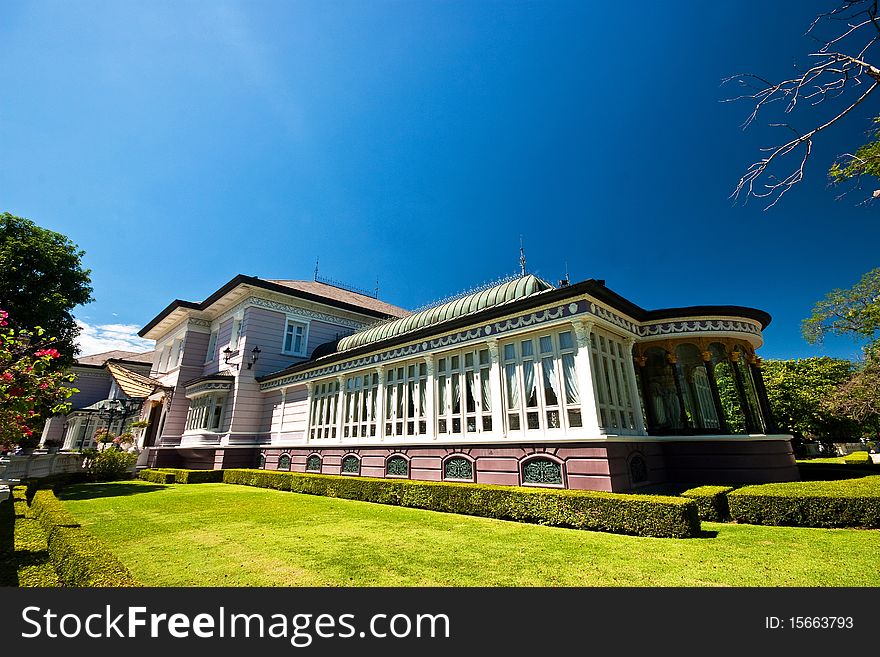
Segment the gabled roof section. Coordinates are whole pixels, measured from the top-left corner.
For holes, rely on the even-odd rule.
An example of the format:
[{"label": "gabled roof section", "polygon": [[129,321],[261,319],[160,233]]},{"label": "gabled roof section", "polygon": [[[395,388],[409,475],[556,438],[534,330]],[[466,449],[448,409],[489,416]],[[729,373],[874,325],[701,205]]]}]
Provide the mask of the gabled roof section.
[{"label": "gabled roof section", "polygon": [[554,289],[552,285],[532,275],[526,275],[427,309],[402,318],[369,327],[339,340],[337,348],[340,352],[379,341],[400,336],[419,329],[438,324],[509,302]]},{"label": "gabled roof section", "polygon": [[[391,317],[401,317],[407,314],[406,310],[378,300],[378,299],[314,281],[278,280],[270,280],[239,274],[201,302],[186,301],[178,299],[172,302],[138,332],[138,336],[145,337],[165,319],[173,316],[173,324],[186,317],[186,310],[201,312],[206,311],[219,302],[237,303],[240,297],[244,297],[250,289],[262,289],[360,314],[379,319]],[[235,298],[231,300],[225,297],[230,296]]]},{"label": "gabled roof section", "polygon": [[86,356],[78,357],[75,364],[82,365],[95,365],[102,366],[109,360],[121,360],[148,364],[152,364],[155,351],[143,352],[136,352],[120,350],[114,350]]},{"label": "gabled roof section", "polygon": [[122,391],[130,398],[140,399],[148,397],[159,390],[165,390],[170,389],[155,380],[126,368],[115,362],[107,362],[107,368],[114,380]]}]

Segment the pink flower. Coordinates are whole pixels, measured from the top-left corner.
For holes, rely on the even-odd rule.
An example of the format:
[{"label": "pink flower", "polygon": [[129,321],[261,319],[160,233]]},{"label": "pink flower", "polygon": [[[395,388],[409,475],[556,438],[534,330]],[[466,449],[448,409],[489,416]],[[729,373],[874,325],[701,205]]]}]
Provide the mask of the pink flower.
[{"label": "pink flower", "polygon": [[60,352],[53,348],[43,349],[38,351],[33,354],[37,357],[42,357],[47,356],[51,358],[56,358],[60,357]]}]

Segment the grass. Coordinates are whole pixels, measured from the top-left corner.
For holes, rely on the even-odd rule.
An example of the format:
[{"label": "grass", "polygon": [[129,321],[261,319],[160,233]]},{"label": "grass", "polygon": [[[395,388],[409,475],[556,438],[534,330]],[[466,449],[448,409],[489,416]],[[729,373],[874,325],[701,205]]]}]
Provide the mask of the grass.
[{"label": "grass", "polygon": [[68,508],[90,532],[106,542],[139,580],[148,586],[836,586],[866,586],[863,571],[841,567],[842,555],[875,553],[880,545],[879,531],[805,529],[703,523],[704,537],[695,539],[643,538],[532,525],[223,484],[175,485],[164,486],[135,481],[113,484],[80,484],[59,493]]},{"label": "grass", "polygon": [[799,459],[796,460],[796,463],[814,463],[837,464],[844,464],[844,457],[828,457],[826,458],[821,458]]},{"label": "grass", "polygon": [[0,503],[0,586],[43,587],[60,586],[60,582],[50,561],[45,535],[39,523],[30,513],[25,500],[24,487],[16,487],[11,492],[12,497],[8,500]]}]

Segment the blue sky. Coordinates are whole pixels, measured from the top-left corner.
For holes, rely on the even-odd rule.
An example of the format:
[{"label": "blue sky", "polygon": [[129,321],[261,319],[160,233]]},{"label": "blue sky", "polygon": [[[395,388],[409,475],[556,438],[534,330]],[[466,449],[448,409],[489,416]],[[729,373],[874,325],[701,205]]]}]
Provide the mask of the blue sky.
[{"label": "blue sky", "polygon": [[609,287],[647,308],[700,304],[741,304],[765,309],[773,315],[763,357],[855,356],[859,345],[846,339],[809,347],[800,336],[800,321],[828,290],[851,285],[877,265],[878,210],[827,188],[825,171],[835,155],[859,146],[880,98],[818,141],[804,181],[768,213],[756,202],[735,206],[728,197],[744,169],[774,137],[759,123],[744,134],[739,127],[750,107],[718,102],[733,92],[719,87],[722,77],[746,70],[778,78],[805,61],[812,44],[802,33],[824,2],[627,3],[618,9],[604,3],[348,2],[6,2],[1,4],[0,208],[66,234],[85,250],[97,301],[74,312],[86,325],[87,347],[125,344],[132,327],[145,324],[174,298],[201,300],[239,272],[267,278],[310,278],[319,255],[322,274],[368,289],[379,279],[382,299],[409,308],[515,271],[521,234],[530,270],[554,282],[568,269],[573,279],[605,278]]}]

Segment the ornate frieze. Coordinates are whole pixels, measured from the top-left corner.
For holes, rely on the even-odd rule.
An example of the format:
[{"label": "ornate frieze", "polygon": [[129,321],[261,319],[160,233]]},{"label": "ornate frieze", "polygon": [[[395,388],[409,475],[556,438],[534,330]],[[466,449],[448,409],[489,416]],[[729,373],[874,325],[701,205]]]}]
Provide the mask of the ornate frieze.
[{"label": "ornate frieze", "polygon": [[205,392],[214,391],[228,391],[232,389],[232,382],[205,382],[194,386],[186,388],[186,395],[189,397]]},{"label": "ornate frieze", "polygon": [[743,320],[731,320],[709,319],[704,320],[674,321],[638,327],[637,334],[641,337],[665,336],[667,335],[700,332],[726,332],[747,333],[760,336],[761,330],[758,324]]}]

